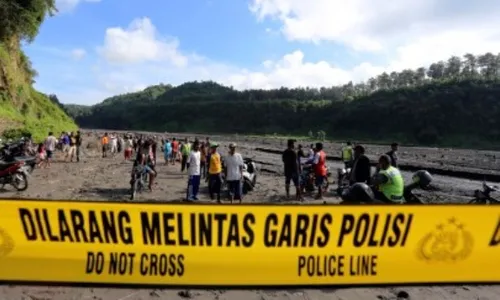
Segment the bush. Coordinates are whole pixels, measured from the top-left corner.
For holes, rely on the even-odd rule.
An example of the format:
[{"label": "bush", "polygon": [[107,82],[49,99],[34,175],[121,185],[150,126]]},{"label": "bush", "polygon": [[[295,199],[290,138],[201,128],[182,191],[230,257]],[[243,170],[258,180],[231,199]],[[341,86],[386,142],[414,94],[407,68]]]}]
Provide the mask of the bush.
[{"label": "bush", "polygon": [[31,138],[32,136],[31,132],[25,129],[21,128],[13,128],[11,129],[7,129],[3,131],[2,136],[6,139],[19,139],[22,137],[24,137]]}]

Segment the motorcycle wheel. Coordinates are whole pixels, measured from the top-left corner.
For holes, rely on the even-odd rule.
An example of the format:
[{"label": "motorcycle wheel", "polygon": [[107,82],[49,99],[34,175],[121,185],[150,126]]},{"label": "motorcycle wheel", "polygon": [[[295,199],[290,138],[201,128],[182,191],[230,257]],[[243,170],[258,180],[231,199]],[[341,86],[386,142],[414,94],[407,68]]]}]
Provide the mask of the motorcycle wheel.
[{"label": "motorcycle wheel", "polygon": [[139,179],[136,177],[135,177],[131,185],[131,195],[130,200],[134,200],[136,198],[137,192],[139,188]]},{"label": "motorcycle wheel", "polygon": [[251,183],[252,183],[253,188],[256,184],[257,182],[257,174],[255,173]]},{"label": "motorcycle wheel", "polygon": [[28,182],[26,174],[25,174],[22,172],[17,172],[13,174],[11,185],[19,192],[24,191],[28,188]]},{"label": "motorcycle wheel", "polygon": [[243,187],[242,190],[243,194],[246,194],[250,191],[252,191],[253,187],[250,181],[249,180],[245,179],[243,183]]},{"label": "motorcycle wheel", "polygon": [[474,198],[472,199],[468,202],[466,203],[469,204],[482,205],[487,204],[484,200],[476,199],[478,198]]}]

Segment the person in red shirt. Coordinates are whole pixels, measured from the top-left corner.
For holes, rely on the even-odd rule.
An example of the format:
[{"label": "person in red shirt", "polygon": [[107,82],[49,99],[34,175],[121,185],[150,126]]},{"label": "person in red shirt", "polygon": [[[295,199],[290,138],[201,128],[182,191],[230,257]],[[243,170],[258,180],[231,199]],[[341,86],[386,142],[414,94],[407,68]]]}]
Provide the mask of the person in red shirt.
[{"label": "person in red shirt", "polygon": [[179,143],[176,139],[175,137],[174,137],[171,144],[172,146],[172,165],[175,165],[175,162],[177,158],[179,149]]},{"label": "person in red shirt", "polygon": [[323,195],[323,191],[322,187],[324,180],[327,180],[326,156],[323,150],[323,143],[316,143],[315,151],[315,155],[313,161],[313,165],[315,176],[315,183],[318,188],[318,193],[315,199],[322,199]]}]

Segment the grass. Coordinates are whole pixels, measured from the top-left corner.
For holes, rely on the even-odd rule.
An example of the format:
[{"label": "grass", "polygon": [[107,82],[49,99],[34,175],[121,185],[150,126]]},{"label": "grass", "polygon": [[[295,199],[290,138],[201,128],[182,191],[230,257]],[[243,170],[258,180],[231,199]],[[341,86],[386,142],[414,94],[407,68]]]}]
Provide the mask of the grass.
[{"label": "grass", "polygon": [[77,126],[71,118],[58,106],[54,103],[45,95],[37,91],[32,87],[28,73],[24,66],[20,64],[20,53],[16,53],[10,54],[1,42],[0,44],[0,118],[3,122],[0,125],[2,133],[6,129],[21,128],[25,129],[31,133],[35,141],[41,141],[46,137],[49,131],[57,132],[77,130]]}]

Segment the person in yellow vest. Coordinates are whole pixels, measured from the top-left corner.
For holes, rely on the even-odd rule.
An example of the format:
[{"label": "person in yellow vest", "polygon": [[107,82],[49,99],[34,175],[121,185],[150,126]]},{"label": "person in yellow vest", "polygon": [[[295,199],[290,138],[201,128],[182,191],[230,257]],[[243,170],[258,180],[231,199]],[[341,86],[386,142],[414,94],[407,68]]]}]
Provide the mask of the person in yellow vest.
[{"label": "person in yellow vest", "polygon": [[399,204],[404,203],[404,180],[399,170],[391,165],[391,161],[388,155],[385,154],[379,157],[379,172],[372,178],[372,182],[376,188],[374,190],[374,194],[376,199],[383,202],[391,204]]},{"label": "person in yellow vest", "polygon": [[346,146],[342,147],[342,151],[341,155],[342,157],[342,161],[344,162],[345,166],[346,169],[351,167],[352,165],[354,156],[352,144],[350,141],[348,141]]},{"label": "person in yellow vest", "polygon": [[208,186],[210,198],[214,201],[214,193],[217,197],[217,202],[220,203],[221,189],[222,182],[221,179],[222,168],[221,157],[217,150],[218,144],[214,143],[210,143],[210,154],[208,157],[209,164],[208,169]]},{"label": "person in yellow vest", "polygon": [[188,140],[187,138],[186,138],[184,143],[181,146],[181,156],[182,154],[181,163],[181,172],[182,172],[186,169],[188,161],[188,158],[190,154],[191,150],[191,145]]}]

